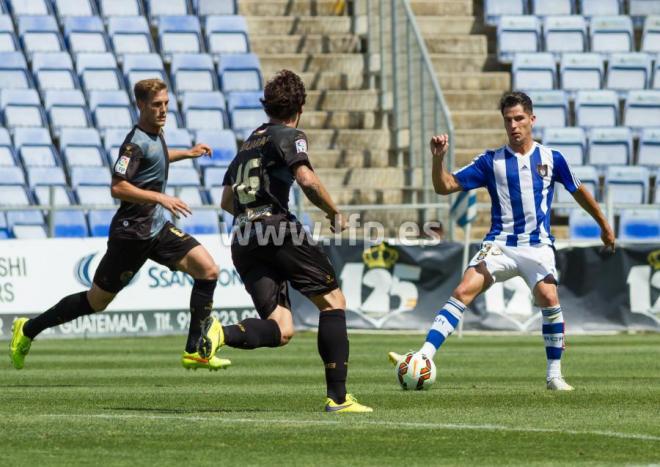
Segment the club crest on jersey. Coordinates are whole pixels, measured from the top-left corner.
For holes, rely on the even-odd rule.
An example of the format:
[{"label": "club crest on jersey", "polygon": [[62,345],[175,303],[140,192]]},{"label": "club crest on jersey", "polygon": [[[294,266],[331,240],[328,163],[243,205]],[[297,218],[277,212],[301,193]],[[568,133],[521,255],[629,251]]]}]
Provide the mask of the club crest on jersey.
[{"label": "club crest on jersey", "polygon": [[118,159],[118,161],[116,165],[116,172],[120,174],[126,174],[127,170],[130,160],[129,156],[123,155]]},{"label": "club crest on jersey", "polygon": [[537,173],[542,177],[546,177],[548,174],[549,169],[547,164],[537,164]]},{"label": "club crest on jersey", "polygon": [[307,144],[306,140],[302,139],[298,139],[300,140],[296,140],[295,144],[296,146],[296,152],[299,153],[306,153],[307,151]]}]

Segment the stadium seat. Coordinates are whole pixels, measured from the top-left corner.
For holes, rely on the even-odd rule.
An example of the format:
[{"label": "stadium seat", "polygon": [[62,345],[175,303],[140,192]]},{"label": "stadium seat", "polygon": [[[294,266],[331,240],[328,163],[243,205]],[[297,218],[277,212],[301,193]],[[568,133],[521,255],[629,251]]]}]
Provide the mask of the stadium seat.
[{"label": "stadium seat", "polygon": [[2,168],[2,177],[0,177],[0,185],[25,185],[26,182],[24,173],[21,167],[15,166],[16,167],[8,166]]},{"label": "stadium seat", "polygon": [[87,108],[85,99],[81,90],[50,90],[45,92],[45,106],[48,114],[51,127],[59,132],[61,128],[65,127],[88,128],[91,124],[91,117]]},{"label": "stadium seat", "polygon": [[655,57],[654,64],[653,76],[652,78],[651,89],[660,90],[660,53]]},{"label": "stadium seat", "polygon": [[108,18],[108,33],[115,52],[119,56],[126,54],[134,54],[139,53],[143,54],[155,52],[155,47],[151,35],[148,24],[145,18],[141,16],[117,16]]},{"label": "stadium seat", "polygon": [[570,211],[569,220],[569,236],[571,240],[583,241],[596,240],[600,240],[600,227],[590,215],[581,209],[574,209]]},{"label": "stadium seat", "polygon": [[[129,90],[133,90],[135,83],[144,79],[157,78],[162,80],[169,85],[169,80],[167,76],[163,62],[159,54],[153,53],[137,53],[135,54],[128,54],[124,56],[122,67],[123,71]],[[134,98],[132,91],[130,96]]]},{"label": "stadium seat", "polygon": [[219,83],[222,91],[226,93],[237,91],[257,91],[262,89],[262,79],[259,59],[255,54],[249,53],[247,54],[227,54],[219,57],[218,68]]},{"label": "stadium seat", "polygon": [[98,131],[94,128],[86,128],[82,129],[74,128],[63,128],[60,134],[59,141],[60,152],[65,164],[69,171],[74,167],[78,166],[89,167],[91,166],[96,167],[107,166],[108,162],[104,151]]},{"label": "stadium seat", "polygon": [[632,20],[627,16],[603,16],[601,17],[593,17],[591,20],[590,31],[591,51],[596,52],[608,53],[621,52],[628,52],[633,50],[634,38]]},{"label": "stadium seat", "polygon": [[[563,53],[571,52],[576,53],[587,50],[587,25],[585,19],[581,16],[549,16],[544,19],[543,26],[543,32],[546,51],[554,54],[558,61]],[[543,3],[547,5],[556,3],[545,1]]]},{"label": "stadium seat", "polygon": [[633,166],[617,166],[611,165],[606,168],[605,177],[605,183],[606,191],[614,202],[620,203],[643,204],[647,202],[648,198],[649,170],[645,167]]},{"label": "stadium seat", "polygon": [[656,0],[629,0],[629,13],[635,22],[636,28],[642,25],[645,18],[651,16],[660,15],[660,3]]},{"label": "stadium seat", "polygon": [[624,118],[624,124],[638,130],[642,128],[656,127],[660,127],[660,90],[638,90],[629,92],[625,105]]},{"label": "stadium seat", "polygon": [[0,127],[0,170],[4,170],[4,167],[14,167],[18,165],[18,161],[8,130]]},{"label": "stadium seat", "polygon": [[217,210],[209,209],[198,209],[200,208],[194,210],[192,215],[189,215],[180,219],[181,229],[192,235],[209,234],[216,234],[220,233]]},{"label": "stadium seat", "polygon": [[54,217],[53,221],[54,225],[54,236],[59,237],[72,238],[87,237],[89,233],[84,213],[82,211],[74,210],[59,210],[54,213]]},{"label": "stadium seat", "polygon": [[0,92],[0,106],[4,114],[5,126],[9,128],[22,127],[41,127],[46,125],[45,113],[41,104],[37,91],[32,89],[2,89]]},{"label": "stadium seat", "polygon": [[654,198],[653,203],[656,204],[660,204],[660,169],[658,169],[655,174],[655,178],[656,182],[655,183]]},{"label": "stadium seat", "polygon": [[[584,166],[572,166],[571,169],[573,173],[581,182],[581,183],[590,193],[596,200],[600,199],[599,178],[599,174],[595,167],[586,165]],[[560,182],[555,184],[556,201],[564,203],[571,202],[575,202],[572,196]],[[557,210],[558,215],[570,215],[570,209],[567,210],[562,208]]]},{"label": "stadium seat", "polygon": [[28,183],[29,186],[33,188],[39,185],[59,185],[66,186],[67,184],[64,170],[60,167],[56,167],[28,167],[26,168]]},{"label": "stadium seat", "polygon": [[[185,129],[174,128],[174,129],[165,127],[164,132],[164,136],[168,149],[182,149],[184,150],[192,147],[192,140],[189,132]],[[194,167],[193,159],[184,159],[176,162],[176,167]]]},{"label": "stadium seat", "polygon": [[77,55],[76,64],[77,71],[86,92],[89,93],[93,91],[113,91],[123,89],[123,80],[117,67],[116,59],[112,53],[81,53]]},{"label": "stadium seat", "polygon": [[226,127],[227,118],[226,115],[226,105],[224,97],[219,91],[213,92],[188,92],[184,94],[182,102],[182,109],[185,125],[190,130],[220,130]]},{"label": "stadium seat", "polygon": [[74,189],[78,189],[82,185],[98,185],[109,188],[111,184],[111,175],[109,169],[105,167],[72,167],[70,174],[71,181],[71,185]]},{"label": "stadium seat", "polygon": [[32,70],[38,86],[41,91],[54,90],[67,90],[78,89],[80,86],[73,65],[70,55],[66,52],[54,52],[52,53],[35,53],[32,57]]},{"label": "stadium seat", "polygon": [[602,87],[604,76],[604,58],[601,54],[585,53],[575,54],[567,53],[562,56],[560,66],[561,86],[565,91],[574,92],[580,90],[596,90]]},{"label": "stadium seat", "polygon": [[568,100],[565,92],[560,90],[555,90],[551,91],[536,91],[528,93],[534,104],[534,112],[537,118],[536,122],[535,131],[540,135],[543,128],[548,127],[563,127],[568,126]]},{"label": "stadium seat", "polygon": [[107,237],[109,233],[109,228],[113,217],[116,211],[111,210],[90,210],[88,214],[88,220],[90,231],[90,235],[93,237]]},{"label": "stadium seat", "polygon": [[234,15],[238,13],[238,9],[236,4],[236,0],[195,0],[194,5],[195,13],[202,18],[207,16],[218,15]]},{"label": "stadium seat", "polygon": [[180,95],[188,91],[196,91],[201,92],[218,90],[216,76],[213,60],[209,54],[173,54],[171,60],[171,71],[172,83],[175,91]]},{"label": "stadium seat", "polygon": [[584,127],[598,127],[617,126],[619,115],[619,100],[616,92],[609,90],[600,90],[596,91],[578,91],[576,97],[575,105],[576,125]]},{"label": "stadium seat", "polygon": [[623,7],[622,0],[579,0],[580,8],[580,13],[584,16],[589,18],[595,16],[617,16],[623,13]]},{"label": "stadium seat", "polygon": [[66,20],[71,17],[86,18],[98,18],[95,6],[95,2],[92,0],[52,0],[57,15],[60,19],[60,21],[66,24]]},{"label": "stadium seat", "polygon": [[2,200],[2,204],[5,206],[17,207],[24,206],[29,206],[31,203],[31,198],[25,186],[19,185],[8,185],[0,184],[0,196]]},{"label": "stadium seat", "polygon": [[175,196],[180,199],[184,201],[188,206],[192,207],[197,206],[201,206],[209,203],[205,203],[205,196],[201,193],[200,188],[193,186],[168,186],[166,190],[166,194],[170,196]]},{"label": "stadium seat", "polygon": [[620,165],[627,165],[632,163],[632,155],[633,145],[632,134],[629,128],[625,127],[613,127],[609,128],[592,128],[589,133],[588,164],[604,167],[609,164]]},{"label": "stadium seat", "polygon": [[5,214],[4,212],[0,212],[0,240],[10,238],[11,234],[8,227]]},{"label": "stadium seat", "polygon": [[46,0],[7,0],[8,6],[14,17],[25,15],[49,15],[53,12],[50,7],[50,1]]},{"label": "stadium seat", "polygon": [[18,28],[19,36],[26,54],[30,57],[33,52],[57,52],[65,50],[63,39],[60,34],[58,25],[54,17],[50,16],[18,16]]},{"label": "stadium seat", "polygon": [[54,146],[48,129],[44,128],[27,128],[17,128],[14,132],[14,145],[25,167],[50,167],[60,165],[60,161],[55,146]]},{"label": "stadium seat", "polygon": [[513,88],[520,90],[551,90],[557,87],[556,66],[553,55],[549,53],[519,53],[514,56],[512,68],[513,78]]},{"label": "stadium seat", "polygon": [[642,44],[641,51],[649,53],[660,53],[660,16],[650,16],[645,18],[642,40]]},{"label": "stadium seat", "polygon": [[200,181],[198,173],[194,168],[186,167],[177,167],[174,165],[169,167],[168,183],[168,187],[196,186],[194,187],[200,186]]},{"label": "stadium seat", "polygon": [[208,167],[204,172],[204,187],[210,191],[213,187],[221,187],[227,168],[225,167]]},{"label": "stadium seat", "polygon": [[[95,53],[109,52],[110,48],[109,41],[101,18],[94,16],[70,16],[65,19],[64,24],[64,31],[65,37],[70,49],[73,54],[82,52]],[[89,0],[83,0],[83,4],[89,2]]]},{"label": "stadium seat", "polygon": [[212,157],[202,157],[197,159],[197,163],[201,167],[212,165],[228,166],[231,161],[237,153],[237,149],[236,138],[234,134],[230,129],[215,131],[207,131],[201,130],[196,133],[196,143],[206,143],[213,149]]},{"label": "stadium seat", "polygon": [[246,139],[249,134],[256,128],[268,120],[260,100],[264,93],[260,91],[258,92],[235,92],[228,95],[228,109],[232,128],[237,135],[239,139]]},{"label": "stadium seat", "polygon": [[54,205],[59,207],[66,206],[71,206],[72,202],[72,198],[68,187],[60,185],[52,185],[48,186],[40,185],[34,188],[35,199],[38,205],[50,205],[51,189],[54,197]]},{"label": "stadium seat", "polygon": [[160,16],[185,16],[192,13],[188,0],[145,0],[147,12],[153,23],[155,24]]},{"label": "stadium seat", "polygon": [[101,17],[106,17],[137,16],[141,16],[144,14],[140,0],[98,0]]},{"label": "stadium seat", "polygon": [[543,145],[547,146],[560,151],[571,166],[580,166],[584,164],[587,143],[585,133],[583,128],[571,127],[565,128],[545,128],[543,134]]},{"label": "stadium seat", "polygon": [[20,50],[18,39],[16,36],[12,20],[9,15],[0,15],[0,52],[14,52]]},{"label": "stadium seat", "polygon": [[655,167],[660,167],[660,128],[646,128],[642,130],[639,145],[637,165]]},{"label": "stadium seat", "polygon": [[[524,0],[485,0],[484,9],[484,13],[486,24],[493,26],[497,26],[498,23],[501,16],[520,16],[526,14],[527,2]],[[206,0],[211,2],[214,0]]]},{"label": "stadium seat", "polygon": [[27,89],[33,87],[32,78],[28,70],[27,63],[22,52],[0,52],[0,89]]},{"label": "stadium seat", "polygon": [[160,19],[158,29],[160,49],[165,61],[169,61],[173,53],[198,53],[202,52],[201,28],[198,17],[193,16],[162,16]]},{"label": "stadium seat", "polygon": [[222,225],[221,226],[222,228],[224,233],[231,233],[233,226],[234,217],[230,213],[226,211],[222,211],[221,217],[222,221],[221,220]]},{"label": "stadium seat", "polygon": [[606,87],[618,91],[621,97],[625,97],[627,91],[637,89],[646,89],[650,83],[652,67],[652,61],[650,55],[643,53],[628,53],[624,54],[613,54],[610,56],[606,81]]},{"label": "stadium seat", "polygon": [[33,211],[11,211],[7,212],[7,223],[13,238],[22,239],[28,239],[47,238],[47,233],[43,215],[41,212],[32,210]]},{"label": "stadium seat", "polygon": [[109,160],[112,166],[118,157],[118,150],[123,143],[127,135],[131,129],[131,127],[126,127],[124,128],[108,128],[103,134],[104,148],[109,157]]},{"label": "stadium seat", "polygon": [[247,24],[243,16],[235,15],[231,16],[206,16],[205,29],[207,48],[208,52],[217,55],[236,53],[246,53],[250,52],[248,36]]},{"label": "stadium seat", "polygon": [[660,210],[644,209],[626,209],[621,211],[620,216],[618,240],[624,242],[636,241],[653,243],[660,242]]},{"label": "stadium seat", "polygon": [[531,0],[531,13],[538,16],[561,15],[572,15],[575,11],[575,7],[574,0],[554,0],[550,1],[546,0]]},{"label": "stadium seat", "polygon": [[119,201],[112,197],[111,194],[110,186],[100,185],[93,185],[79,184],[75,190],[75,193],[80,204],[87,205],[110,205],[117,204]]},{"label": "stadium seat", "polygon": [[131,127],[137,120],[135,110],[131,104],[126,91],[92,91],[89,96],[89,106],[93,114],[96,126],[100,130],[111,128],[122,128]]}]

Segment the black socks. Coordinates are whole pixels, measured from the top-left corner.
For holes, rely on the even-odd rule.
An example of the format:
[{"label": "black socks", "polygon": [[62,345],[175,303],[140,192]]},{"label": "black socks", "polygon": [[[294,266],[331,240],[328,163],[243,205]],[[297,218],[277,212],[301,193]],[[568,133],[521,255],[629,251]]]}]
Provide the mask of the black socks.
[{"label": "black socks", "polygon": [[188,336],[185,348],[186,352],[192,353],[196,352],[197,343],[201,335],[201,325],[205,318],[209,316],[212,310],[213,302],[213,296],[217,281],[211,280],[195,279],[190,300],[190,308],[191,316]]},{"label": "black socks", "polygon": [[244,320],[237,324],[223,327],[225,341],[225,345],[243,349],[253,349],[261,347],[279,347],[281,339],[281,333],[278,324],[274,320],[266,319],[250,318]]},{"label": "black socks", "polygon": [[346,391],[347,368],[349,353],[349,343],[347,335],[345,314],[344,310],[338,309],[320,312],[318,331],[318,351],[325,365],[325,373],[327,388],[327,396],[338,404],[345,403]]},{"label": "black socks", "polygon": [[64,297],[54,306],[48,310],[36,317],[27,321],[23,329],[23,333],[28,337],[33,339],[40,333],[46,329],[68,322],[72,321],[81,316],[93,314],[94,312],[87,298],[87,292],[81,292]]}]

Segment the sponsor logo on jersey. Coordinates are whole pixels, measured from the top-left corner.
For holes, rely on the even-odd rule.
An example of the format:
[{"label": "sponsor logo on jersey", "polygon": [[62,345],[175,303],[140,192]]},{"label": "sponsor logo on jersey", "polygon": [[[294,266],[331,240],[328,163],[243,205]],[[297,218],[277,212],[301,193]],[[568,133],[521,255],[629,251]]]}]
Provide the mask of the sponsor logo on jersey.
[{"label": "sponsor logo on jersey", "polygon": [[296,140],[295,144],[296,146],[296,152],[299,153],[306,153],[307,151],[307,144],[306,140],[302,139],[298,139],[300,140]]},{"label": "sponsor logo on jersey", "polygon": [[126,174],[130,160],[129,156],[125,155],[121,155],[116,165],[115,171],[120,174]]}]

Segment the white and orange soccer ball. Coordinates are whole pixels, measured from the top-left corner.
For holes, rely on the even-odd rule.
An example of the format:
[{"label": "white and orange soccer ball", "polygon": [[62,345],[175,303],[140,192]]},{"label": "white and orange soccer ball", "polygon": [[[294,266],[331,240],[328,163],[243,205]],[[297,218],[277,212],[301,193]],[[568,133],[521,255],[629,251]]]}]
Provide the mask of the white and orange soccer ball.
[{"label": "white and orange soccer ball", "polygon": [[396,376],[399,383],[404,390],[417,390],[428,389],[435,381],[437,372],[434,362],[421,353],[411,351],[405,354],[397,363],[395,367]]}]

